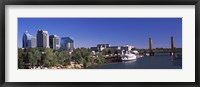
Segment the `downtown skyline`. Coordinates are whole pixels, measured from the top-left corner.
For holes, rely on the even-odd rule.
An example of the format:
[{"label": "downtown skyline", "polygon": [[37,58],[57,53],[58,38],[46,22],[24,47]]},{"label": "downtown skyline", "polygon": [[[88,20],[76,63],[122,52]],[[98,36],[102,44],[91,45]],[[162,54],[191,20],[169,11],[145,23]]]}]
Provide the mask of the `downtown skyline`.
[{"label": "downtown skyline", "polygon": [[98,44],[109,44],[113,46],[133,45],[137,48],[149,48],[148,41],[149,37],[152,37],[153,43],[153,48],[158,48],[162,47],[166,48],[170,48],[171,45],[170,38],[172,36],[174,37],[175,47],[180,48],[182,48],[182,18],[18,18],[18,47],[21,48],[22,46],[22,39],[23,33],[28,30],[31,35],[36,36],[37,30],[41,29],[49,31],[49,35],[57,35],[61,38],[62,37],[71,37],[74,41],[75,48],[84,47],[88,48],[89,47],[93,47],[97,45]]}]

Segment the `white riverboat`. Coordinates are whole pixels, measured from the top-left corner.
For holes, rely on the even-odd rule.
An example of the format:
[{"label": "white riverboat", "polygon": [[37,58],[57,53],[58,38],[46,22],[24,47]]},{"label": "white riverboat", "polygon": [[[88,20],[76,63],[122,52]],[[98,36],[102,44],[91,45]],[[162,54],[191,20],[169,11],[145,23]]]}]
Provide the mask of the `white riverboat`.
[{"label": "white riverboat", "polygon": [[133,53],[128,52],[128,54],[126,51],[124,54],[123,52],[120,56],[122,61],[126,61],[135,60],[137,59],[136,55]]}]

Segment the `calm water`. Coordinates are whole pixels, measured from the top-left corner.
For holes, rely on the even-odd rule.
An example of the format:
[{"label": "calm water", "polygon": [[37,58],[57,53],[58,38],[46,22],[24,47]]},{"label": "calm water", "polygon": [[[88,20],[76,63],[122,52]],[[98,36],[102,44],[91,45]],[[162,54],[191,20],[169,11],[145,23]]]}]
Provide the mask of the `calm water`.
[{"label": "calm water", "polygon": [[159,53],[159,54],[154,55],[156,56],[144,56],[146,57],[137,58],[137,60],[122,62],[120,62],[108,64],[101,65],[93,67],[93,69],[182,69],[182,59],[177,59],[173,61],[171,61],[171,56],[170,58],[169,54],[164,54]]}]

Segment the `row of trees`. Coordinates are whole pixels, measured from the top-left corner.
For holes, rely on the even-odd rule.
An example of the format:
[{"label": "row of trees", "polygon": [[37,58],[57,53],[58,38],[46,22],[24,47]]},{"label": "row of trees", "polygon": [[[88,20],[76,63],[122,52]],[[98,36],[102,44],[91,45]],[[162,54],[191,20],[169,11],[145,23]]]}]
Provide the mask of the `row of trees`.
[{"label": "row of trees", "polygon": [[75,62],[79,64],[83,64],[85,66],[83,67],[93,66],[95,64],[102,64],[106,62],[104,57],[103,56],[102,52],[99,52],[95,55],[93,54],[91,49],[87,48],[78,48],[74,50],[72,54],[72,59],[76,61]]},{"label": "row of trees", "polygon": [[99,54],[94,55],[92,54],[92,50],[87,48],[79,48],[75,49],[72,53],[65,51],[56,51],[50,48],[29,48],[23,49],[19,48],[18,51],[18,68],[23,69],[27,68],[31,68],[41,66],[48,67],[60,65],[65,66],[70,65],[72,61],[73,62],[77,64],[83,64],[84,68],[86,68],[95,64],[100,64],[105,63],[105,58],[103,56],[102,52],[97,53]]}]

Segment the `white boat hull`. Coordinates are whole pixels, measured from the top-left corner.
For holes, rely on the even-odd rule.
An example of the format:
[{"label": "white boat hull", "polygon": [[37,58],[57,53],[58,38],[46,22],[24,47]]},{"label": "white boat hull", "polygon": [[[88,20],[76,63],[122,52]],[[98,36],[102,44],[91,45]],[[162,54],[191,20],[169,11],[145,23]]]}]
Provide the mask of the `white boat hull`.
[{"label": "white boat hull", "polygon": [[121,56],[121,60],[124,61],[136,60],[137,59],[136,55],[132,54],[132,56],[123,55]]},{"label": "white boat hull", "polygon": [[127,61],[136,60],[136,58],[121,58],[122,61]]}]

